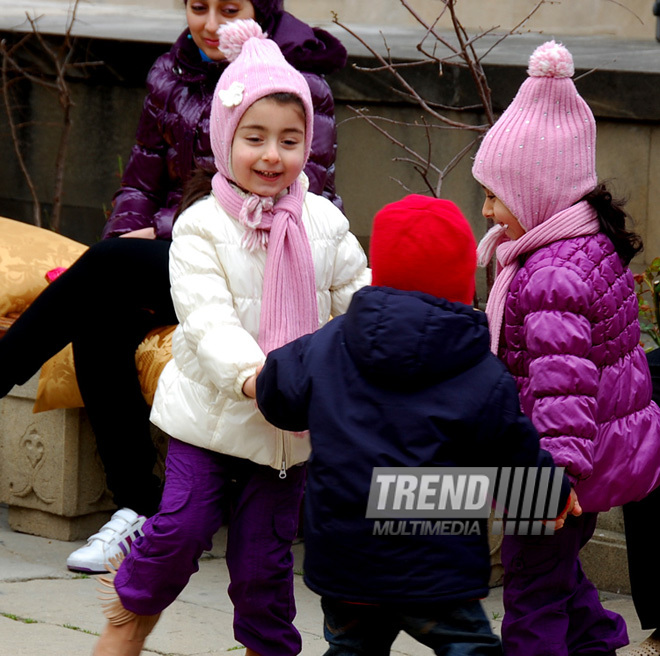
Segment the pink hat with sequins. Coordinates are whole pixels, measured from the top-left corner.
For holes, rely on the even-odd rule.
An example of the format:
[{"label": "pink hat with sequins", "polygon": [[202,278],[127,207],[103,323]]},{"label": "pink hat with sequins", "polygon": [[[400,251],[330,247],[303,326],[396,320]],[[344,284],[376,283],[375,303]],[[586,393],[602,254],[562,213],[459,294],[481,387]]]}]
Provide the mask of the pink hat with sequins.
[{"label": "pink hat with sequins", "polygon": [[231,147],[236,129],[243,115],[252,104],[264,97],[276,93],[292,93],[300,98],[305,110],[306,131],[305,136],[305,162],[309,156],[312,142],[314,109],[308,84],[303,75],[285,60],[278,45],[266,36],[259,25],[252,19],[230,21],[218,28],[219,48],[231,63],[222,74],[215,89],[210,116],[210,136],[216,167],[220,173],[229,179],[233,179],[231,168]]},{"label": "pink hat with sequins", "polygon": [[510,105],[487,133],[476,155],[472,170],[474,178],[499,198],[527,231],[537,226],[553,215],[569,207],[597,186],[597,178],[595,161],[596,129],[594,117],[588,105],[579,94],[572,79],[574,69],[572,55],[563,45],[550,41],[536,49],[530,58],[527,77]]}]

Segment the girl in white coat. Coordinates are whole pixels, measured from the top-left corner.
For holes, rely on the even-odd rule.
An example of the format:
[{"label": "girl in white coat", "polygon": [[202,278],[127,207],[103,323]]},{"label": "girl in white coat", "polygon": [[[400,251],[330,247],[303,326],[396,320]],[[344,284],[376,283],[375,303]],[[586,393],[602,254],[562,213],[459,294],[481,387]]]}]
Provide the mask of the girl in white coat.
[{"label": "girl in white coat", "polygon": [[211,138],[217,171],[211,180],[212,192],[185,209],[175,223],[170,258],[171,290],[179,324],[173,339],[173,358],[161,375],[150,419],[170,436],[164,495],[159,512],[144,524],[144,536],[136,541],[114,577],[105,579],[112,598],[105,610],[109,620],[95,652],[99,656],[139,654],[143,643],[162,610],[176,598],[198,567],[197,560],[221,525],[229,523],[226,559],[231,579],[229,594],[234,605],[234,636],[247,647],[246,655],[291,656],[301,651],[301,637],[292,622],[295,614],[291,546],[295,535],[309,445],[307,437],[288,434],[269,425],[243,391],[243,383],[259,368],[269,351],[317,328],[347,308],[354,291],[371,282],[365,256],[343,215],[330,201],[307,192],[303,170],[312,142],[313,108],[306,80],[284,60],[275,42],[266,39],[255,21],[236,21],[220,28],[220,48],[232,62],[218,83],[211,112]]}]

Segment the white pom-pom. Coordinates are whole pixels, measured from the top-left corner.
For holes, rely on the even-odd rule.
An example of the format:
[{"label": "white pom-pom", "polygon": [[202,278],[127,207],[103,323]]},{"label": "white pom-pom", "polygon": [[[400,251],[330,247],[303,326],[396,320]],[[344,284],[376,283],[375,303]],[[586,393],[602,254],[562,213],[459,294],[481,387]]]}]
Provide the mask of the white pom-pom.
[{"label": "white pom-pom", "polygon": [[537,48],[530,58],[527,72],[529,76],[535,77],[571,78],[574,73],[574,67],[572,55],[563,45],[557,43],[553,40],[545,43]]},{"label": "white pom-pom", "polygon": [[222,25],[218,28],[217,33],[219,40],[218,48],[225,56],[228,61],[234,61],[240,53],[245,42],[251,38],[267,39],[263,31],[257,22],[251,19],[238,19]]}]

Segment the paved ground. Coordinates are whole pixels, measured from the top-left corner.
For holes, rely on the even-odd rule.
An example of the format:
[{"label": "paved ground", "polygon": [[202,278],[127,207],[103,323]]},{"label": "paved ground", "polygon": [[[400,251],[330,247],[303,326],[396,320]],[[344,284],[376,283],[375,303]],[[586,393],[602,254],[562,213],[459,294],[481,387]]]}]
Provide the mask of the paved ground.
[{"label": "paved ground", "polygon": [[[97,582],[92,578],[79,576],[67,571],[64,563],[69,552],[82,543],[61,542],[13,532],[8,528],[6,507],[0,506],[0,656],[88,656],[104,623],[97,597]],[[233,637],[231,626],[232,608],[226,593],[228,579],[221,543],[202,560],[200,569],[180,598],[166,611],[149,640],[145,653],[173,656],[217,656],[233,651],[241,652],[242,648]],[[317,596],[305,587],[301,576],[296,576],[298,612],[296,623],[304,638],[303,656],[315,656],[323,654],[326,648],[322,635],[322,617]],[[629,596],[602,593],[606,606],[624,615],[628,621],[631,641],[636,642],[647,635],[639,627]],[[484,604],[495,631],[499,632],[502,613],[501,588],[495,588]],[[396,641],[391,654],[415,656],[432,652],[403,634]],[[296,545],[296,572],[300,570],[303,545]]]}]

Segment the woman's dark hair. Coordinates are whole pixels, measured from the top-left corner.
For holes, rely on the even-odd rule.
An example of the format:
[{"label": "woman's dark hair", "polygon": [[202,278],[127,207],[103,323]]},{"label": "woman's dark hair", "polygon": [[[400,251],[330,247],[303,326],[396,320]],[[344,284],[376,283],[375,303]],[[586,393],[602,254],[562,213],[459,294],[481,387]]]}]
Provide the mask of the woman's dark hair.
[{"label": "woman's dark hair", "polygon": [[[178,208],[174,216],[173,223],[179,217],[181,213],[197,201],[211,193],[212,187],[211,183],[215,170],[208,170],[196,168],[184,185],[181,200]],[[275,92],[260,99],[270,99],[280,104],[285,105],[290,103],[298,105],[305,117],[305,107],[300,97],[296,94],[288,92]]]},{"label": "woman's dark hair", "polygon": [[211,193],[212,187],[212,179],[215,171],[198,168],[192,172],[190,177],[184,185],[181,201],[173,219],[173,224],[184,210],[188,208],[197,201]]},{"label": "woman's dark hair", "polygon": [[616,251],[625,264],[629,264],[635,255],[643,249],[643,243],[639,234],[626,229],[626,219],[631,218],[623,208],[626,203],[625,199],[615,199],[609,191],[605,183],[599,183],[594,190],[585,195],[582,199],[590,203],[597,213],[602,232],[608,236],[612,242]]}]

